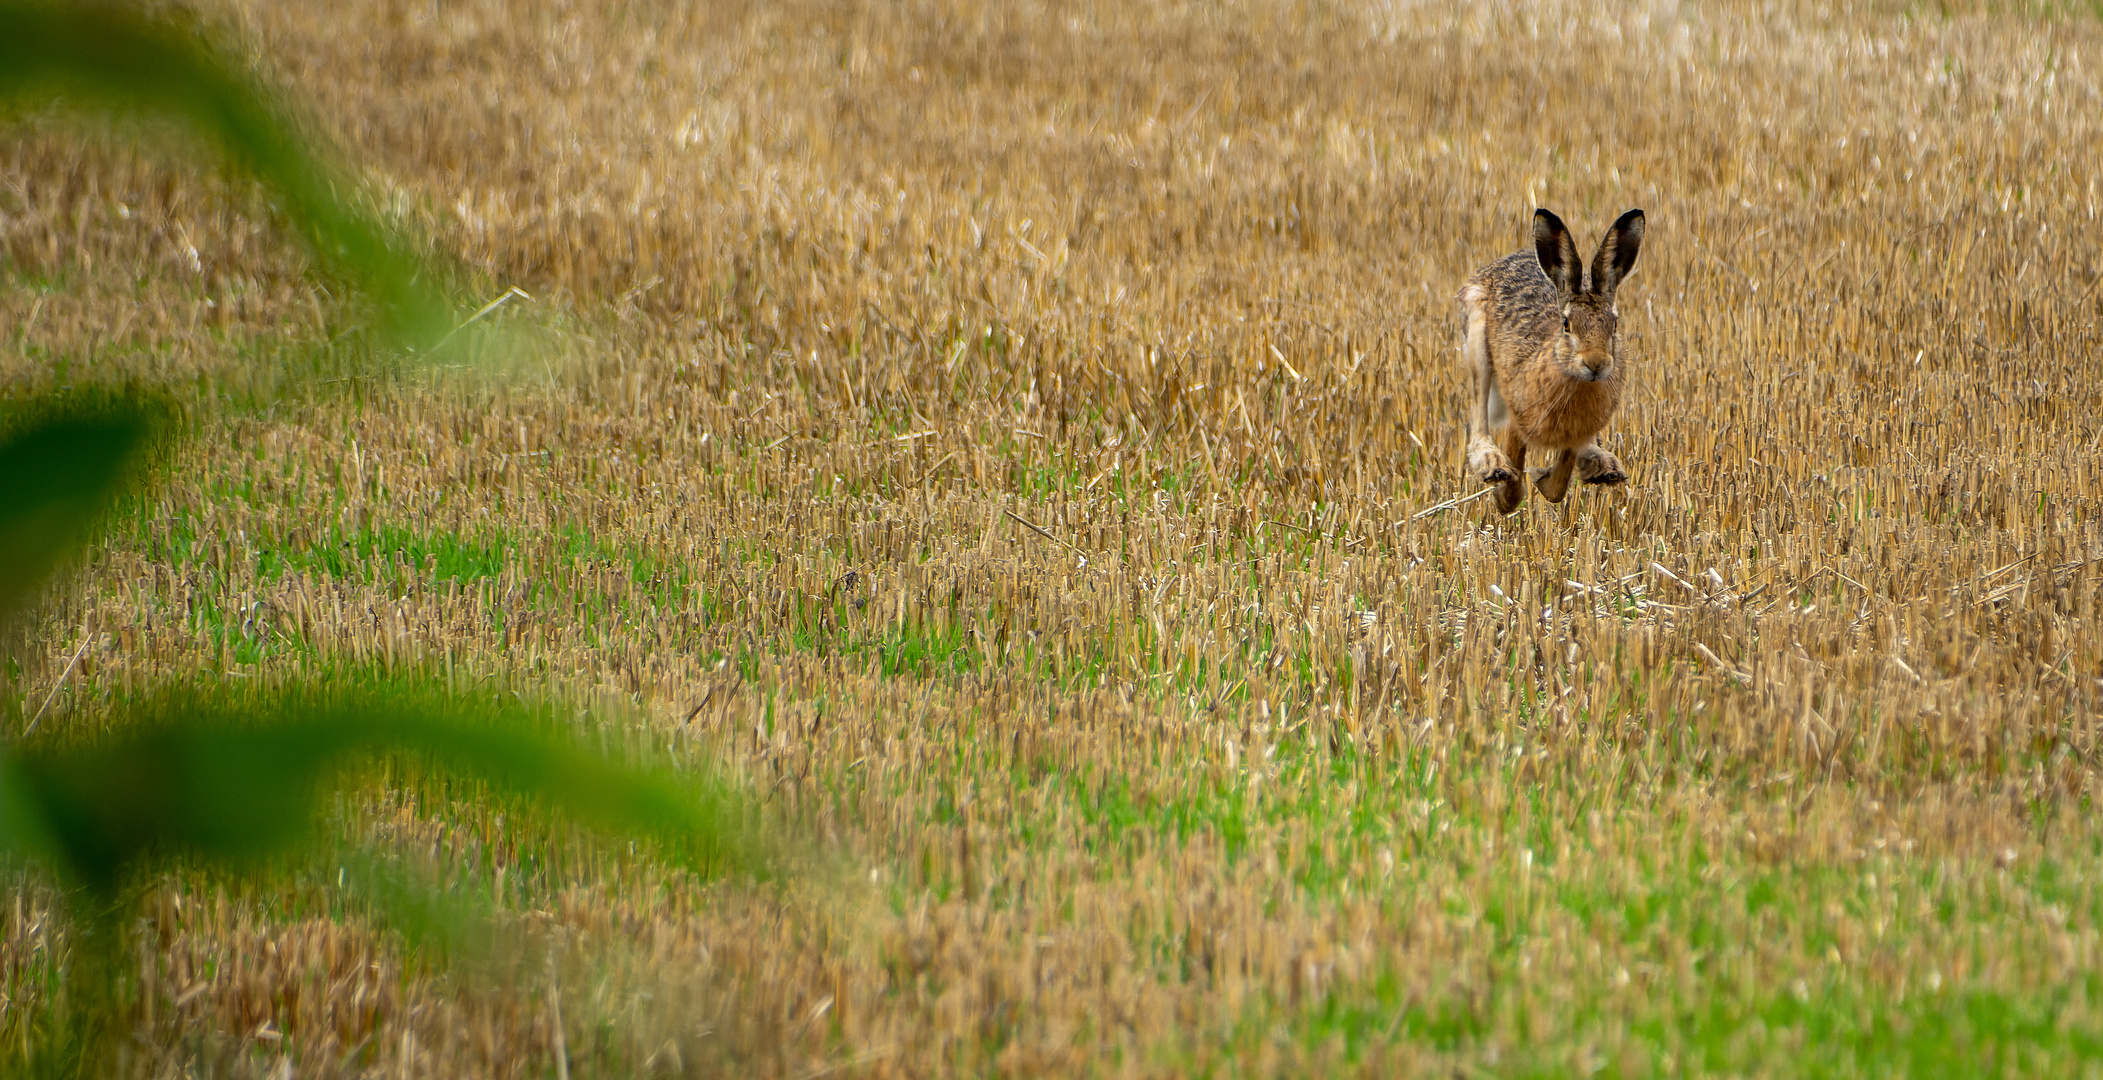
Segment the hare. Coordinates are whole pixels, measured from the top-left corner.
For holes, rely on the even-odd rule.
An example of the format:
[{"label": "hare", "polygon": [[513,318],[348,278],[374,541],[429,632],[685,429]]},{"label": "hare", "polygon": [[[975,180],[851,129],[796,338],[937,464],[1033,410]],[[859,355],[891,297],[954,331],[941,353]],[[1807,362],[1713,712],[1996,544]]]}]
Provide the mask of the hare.
[{"label": "hare", "polygon": [[1556,454],[1551,464],[1534,470],[1532,476],[1543,498],[1560,503],[1573,473],[1589,484],[1619,484],[1627,478],[1620,462],[1594,442],[1616,408],[1620,386],[1615,289],[1634,268],[1646,225],[1641,209],[1628,210],[1608,230],[1587,273],[1571,235],[1557,215],[1539,208],[1533,220],[1534,250],[1515,253],[1475,271],[1458,294],[1465,318],[1464,354],[1478,381],[1468,409],[1467,469],[1486,484],[1498,484],[1497,509],[1510,514],[1523,500],[1528,450]]}]

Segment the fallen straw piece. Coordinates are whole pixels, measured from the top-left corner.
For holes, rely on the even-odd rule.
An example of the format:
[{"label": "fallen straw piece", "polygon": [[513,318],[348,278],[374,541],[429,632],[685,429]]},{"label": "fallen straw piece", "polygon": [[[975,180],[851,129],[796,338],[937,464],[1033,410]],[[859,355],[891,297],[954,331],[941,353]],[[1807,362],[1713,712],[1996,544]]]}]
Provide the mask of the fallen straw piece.
[{"label": "fallen straw piece", "polygon": [[1440,511],[1457,507],[1484,497],[1499,489],[1492,487],[1486,487],[1472,494],[1448,500],[1421,511],[1411,516],[1408,520],[1415,521]]},{"label": "fallen straw piece", "polygon": [[1078,553],[1085,555],[1079,547],[1049,532],[1043,528],[1023,518],[1009,510],[1003,508],[1002,513],[1012,520],[1048,539],[1060,544]]}]

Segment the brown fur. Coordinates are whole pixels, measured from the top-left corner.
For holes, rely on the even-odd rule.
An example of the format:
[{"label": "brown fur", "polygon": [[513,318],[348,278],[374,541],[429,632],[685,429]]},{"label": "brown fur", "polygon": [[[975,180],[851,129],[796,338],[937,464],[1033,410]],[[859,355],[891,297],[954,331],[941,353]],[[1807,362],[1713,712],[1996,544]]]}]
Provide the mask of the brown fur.
[{"label": "brown fur", "polygon": [[1556,215],[1540,209],[1535,216],[1535,250],[1518,252],[1480,269],[1468,279],[1460,294],[1465,320],[1464,352],[1478,380],[1469,411],[1468,467],[1485,483],[1502,485],[1497,502],[1502,513],[1515,510],[1523,498],[1528,450],[1555,455],[1532,475],[1544,499],[1560,502],[1573,475],[1588,483],[1615,484],[1627,479],[1619,461],[1594,442],[1618,405],[1621,375],[1614,290],[1632,269],[1644,232],[1642,211],[1625,213],[1608,232],[1589,270],[1578,261],[1575,244]]}]

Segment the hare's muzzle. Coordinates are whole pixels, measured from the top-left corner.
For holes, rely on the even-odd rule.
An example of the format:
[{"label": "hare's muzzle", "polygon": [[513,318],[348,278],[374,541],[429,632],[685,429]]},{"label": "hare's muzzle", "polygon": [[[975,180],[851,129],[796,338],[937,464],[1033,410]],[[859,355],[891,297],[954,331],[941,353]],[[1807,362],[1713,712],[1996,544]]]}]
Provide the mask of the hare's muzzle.
[{"label": "hare's muzzle", "polygon": [[1607,378],[1611,372],[1613,364],[1612,354],[1603,354],[1581,355],[1578,370],[1579,377],[1587,381],[1597,381]]}]

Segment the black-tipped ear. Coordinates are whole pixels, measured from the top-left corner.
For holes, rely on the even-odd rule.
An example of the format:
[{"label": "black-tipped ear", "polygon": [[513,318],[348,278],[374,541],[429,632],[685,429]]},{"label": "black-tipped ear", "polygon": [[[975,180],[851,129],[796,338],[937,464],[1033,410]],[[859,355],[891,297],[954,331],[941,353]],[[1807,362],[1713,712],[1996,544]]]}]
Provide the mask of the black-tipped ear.
[{"label": "black-tipped ear", "polygon": [[1582,283],[1582,266],[1574,240],[1561,220],[1547,209],[1537,209],[1534,216],[1533,229],[1534,241],[1541,268],[1560,294],[1566,299],[1576,293]]},{"label": "black-tipped ear", "polygon": [[1645,218],[1642,209],[1631,209],[1620,217],[1607,232],[1593,261],[1592,270],[1592,291],[1597,295],[1610,296],[1618,285],[1632,270],[1640,250],[1645,227]]}]

